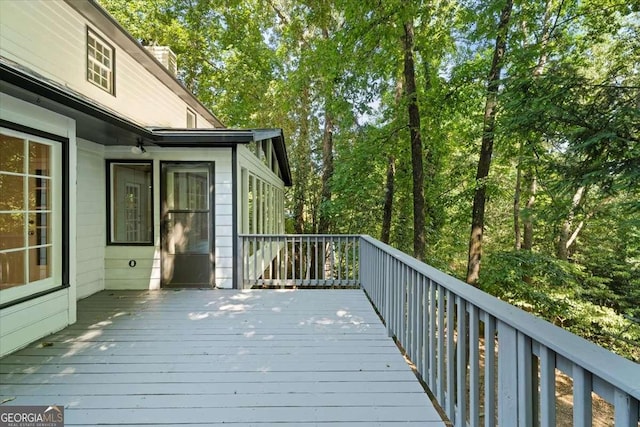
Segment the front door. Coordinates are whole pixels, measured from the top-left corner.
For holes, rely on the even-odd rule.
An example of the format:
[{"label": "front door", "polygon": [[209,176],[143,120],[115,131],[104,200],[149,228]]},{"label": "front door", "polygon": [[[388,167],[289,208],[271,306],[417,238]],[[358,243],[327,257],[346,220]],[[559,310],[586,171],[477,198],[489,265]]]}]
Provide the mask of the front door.
[{"label": "front door", "polygon": [[162,211],[161,226],[161,261],[162,287],[211,287],[215,285],[214,275],[213,234],[213,210],[214,190],[212,181],[213,175],[213,163],[191,162],[170,163],[162,161],[161,166],[162,175],[161,190]]}]

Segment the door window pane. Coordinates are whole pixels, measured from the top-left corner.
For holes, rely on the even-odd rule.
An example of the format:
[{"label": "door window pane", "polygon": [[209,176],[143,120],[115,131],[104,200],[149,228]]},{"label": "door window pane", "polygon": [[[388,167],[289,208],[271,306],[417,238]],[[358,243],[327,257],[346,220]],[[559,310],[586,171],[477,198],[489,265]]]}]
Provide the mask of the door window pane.
[{"label": "door window pane", "polygon": [[29,281],[33,282],[44,279],[51,276],[51,247],[41,247],[39,248],[33,248],[29,250]]},{"label": "door window pane", "polygon": [[110,243],[121,244],[153,244],[152,187],[152,162],[136,163],[122,163],[110,162],[111,223],[110,224]]},{"label": "door window pane", "polygon": [[34,177],[29,177],[29,210],[47,210],[51,209],[51,191],[49,191],[50,181],[48,178]]},{"label": "door window pane", "polygon": [[168,179],[169,184],[172,185],[172,190],[169,194],[171,200],[169,202],[170,209],[177,210],[208,210],[208,198],[209,194],[208,187],[208,175],[206,171],[199,171],[179,172],[177,171],[169,174]]},{"label": "door window pane", "polygon": [[167,246],[169,254],[205,254],[209,253],[209,238],[208,213],[171,213],[167,215]]},{"label": "door window pane", "polygon": [[50,166],[51,148],[49,145],[33,142],[29,142],[29,174],[44,176],[50,176]]},{"label": "door window pane", "polygon": [[0,213],[0,250],[20,248],[25,246],[25,213]]}]

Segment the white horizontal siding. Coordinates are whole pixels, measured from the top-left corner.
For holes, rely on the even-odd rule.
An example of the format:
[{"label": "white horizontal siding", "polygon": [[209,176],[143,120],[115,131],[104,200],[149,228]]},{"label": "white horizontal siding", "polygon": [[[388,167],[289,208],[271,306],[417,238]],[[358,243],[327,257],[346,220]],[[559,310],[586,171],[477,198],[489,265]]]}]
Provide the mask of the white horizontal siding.
[{"label": "white horizontal siding", "polygon": [[[187,104],[121,48],[94,27],[81,15],[63,1],[35,1],[0,1],[0,51],[2,55],[93,99],[100,103],[141,124],[149,126],[186,127],[186,114]],[[86,35],[87,25],[115,48],[115,97],[86,80]],[[198,127],[213,127],[202,116],[198,116]]]},{"label": "white horizontal siding", "polygon": [[[106,278],[105,283],[105,289],[159,289],[160,269],[160,256],[159,247],[151,246],[115,246],[111,245],[106,248],[104,261]],[[129,266],[130,262],[134,267]]]},{"label": "white horizontal siding", "polygon": [[80,299],[104,289],[104,256],[106,219],[104,147],[88,141],[78,140],[78,162],[77,169],[78,173],[76,218],[77,230],[78,263],[77,272],[77,298]]},{"label": "white horizontal siding", "polygon": [[69,325],[69,315],[68,310],[69,290],[62,290],[0,311],[0,336],[1,340],[0,351],[0,357],[11,353],[37,340],[60,330]]}]

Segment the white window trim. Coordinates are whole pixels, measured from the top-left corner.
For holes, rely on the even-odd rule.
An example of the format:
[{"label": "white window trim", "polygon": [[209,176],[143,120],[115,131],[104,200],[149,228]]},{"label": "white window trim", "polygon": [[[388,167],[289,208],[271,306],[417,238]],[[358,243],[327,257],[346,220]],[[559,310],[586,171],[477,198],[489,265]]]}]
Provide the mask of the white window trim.
[{"label": "white window trim", "polygon": [[[108,93],[115,95],[115,49],[94,31],[87,27],[86,49],[86,77],[89,82]],[[106,66],[103,62],[91,55],[91,49],[89,42],[90,38],[94,40],[94,42],[110,52],[109,61],[110,63],[110,67]],[[107,72],[107,88],[99,82],[92,78],[93,74],[91,65],[95,65],[99,68]]]},{"label": "white window trim", "polygon": [[[48,145],[51,147],[51,186],[52,190],[51,199],[52,231],[51,253],[52,275],[48,278],[9,288],[0,291],[0,304],[4,304],[61,286],[63,265],[62,260],[63,248],[62,223],[63,219],[62,208],[62,185],[63,181],[62,170],[62,144],[56,141],[1,127],[0,131],[4,134],[13,137]],[[29,280],[27,275],[25,279]]]},{"label": "white window trim", "polygon": [[[195,111],[187,107],[186,120],[186,127],[189,128],[197,128],[197,115]],[[193,123],[191,124],[190,125],[189,120],[191,116],[193,119]]]}]

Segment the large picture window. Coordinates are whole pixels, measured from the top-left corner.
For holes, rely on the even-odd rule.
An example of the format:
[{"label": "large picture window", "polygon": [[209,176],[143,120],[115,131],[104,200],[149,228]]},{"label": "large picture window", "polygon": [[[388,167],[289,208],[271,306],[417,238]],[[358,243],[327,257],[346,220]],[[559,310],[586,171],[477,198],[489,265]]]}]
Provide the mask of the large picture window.
[{"label": "large picture window", "polygon": [[152,183],[153,177],[152,162],[135,162],[107,161],[109,196],[109,225],[108,235],[110,244],[153,245],[153,240],[153,194]]},{"label": "large picture window", "polygon": [[60,166],[61,162],[61,148],[59,143],[14,131],[2,129],[0,133],[0,213],[0,287],[3,302],[22,296],[25,292],[12,290],[28,286],[34,294],[62,283],[62,217],[61,194],[62,174]]}]

